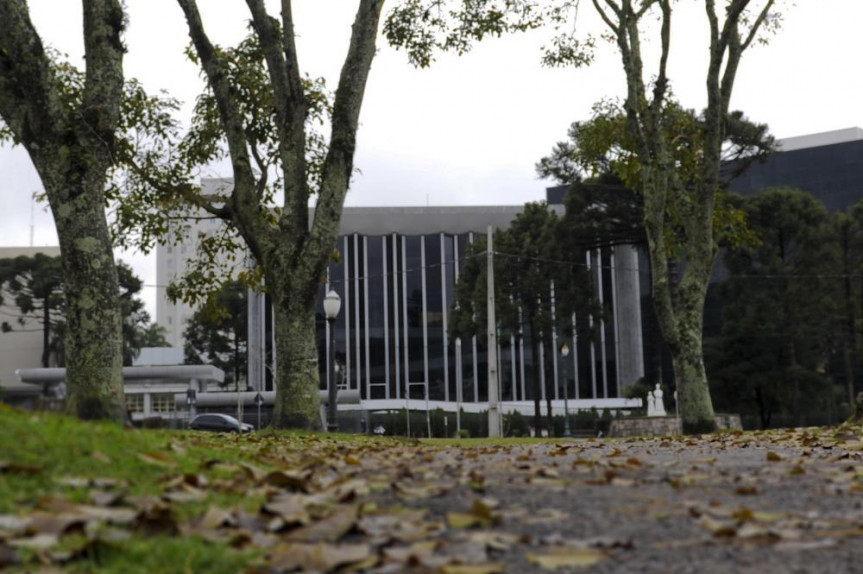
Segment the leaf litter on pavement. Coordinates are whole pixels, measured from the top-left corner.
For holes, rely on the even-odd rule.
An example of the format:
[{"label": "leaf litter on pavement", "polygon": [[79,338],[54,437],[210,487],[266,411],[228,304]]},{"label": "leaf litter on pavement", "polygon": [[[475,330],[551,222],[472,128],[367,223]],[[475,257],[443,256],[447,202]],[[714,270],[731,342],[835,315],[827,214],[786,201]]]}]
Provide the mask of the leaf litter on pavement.
[{"label": "leaf litter on pavement", "polygon": [[[480,573],[587,569],[607,561],[628,560],[641,549],[664,549],[682,546],[768,547],[776,550],[815,551],[836,546],[843,539],[863,536],[863,515],[859,508],[863,486],[863,446],[860,427],[759,432],[733,432],[695,437],[583,440],[443,446],[422,442],[264,433],[235,438],[197,433],[168,434],[163,449],[130,454],[159,474],[155,494],[134,494],[132,482],[107,475],[69,476],[52,474],[51,487],[14,513],[0,514],[0,568],[33,564],[62,567],[92,558],[95,548],[120,551],[130,538],[163,535],[190,537],[253,553],[248,572],[335,571]],[[33,477],[55,472],[49,465],[1,459],[0,476]],[[777,492],[804,485],[808,497],[777,508]],[[680,534],[663,540],[649,530],[651,523],[672,522]],[[839,503],[820,506],[818,500],[855,499],[858,506]],[[212,457],[221,450],[235,456]]]}]

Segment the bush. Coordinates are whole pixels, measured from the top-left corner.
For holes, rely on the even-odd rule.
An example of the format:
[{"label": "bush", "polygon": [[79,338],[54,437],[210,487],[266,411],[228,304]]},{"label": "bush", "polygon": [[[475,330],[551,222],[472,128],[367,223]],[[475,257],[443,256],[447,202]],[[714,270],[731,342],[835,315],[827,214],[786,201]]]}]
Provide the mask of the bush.
[{"label": "bush", "polygon": [[516,437],[527,436],[529,432],[527,421],[523,414],[518,411],[512,411],[512,412],[504,414],[503,421],[504,435]]},{"label": "bush", "polygon": [[463,428],[457,432],[457,438],[464,438],[462,439],[470,438],[470,431],[467,429]]}]

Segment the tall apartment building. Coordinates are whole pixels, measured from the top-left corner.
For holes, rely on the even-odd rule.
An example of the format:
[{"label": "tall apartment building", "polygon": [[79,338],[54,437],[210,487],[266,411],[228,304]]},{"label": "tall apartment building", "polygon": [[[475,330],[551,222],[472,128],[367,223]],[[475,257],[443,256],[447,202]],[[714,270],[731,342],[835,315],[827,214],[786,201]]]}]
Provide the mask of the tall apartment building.
[{"label": "tall apartment building", "polygon": [[[183,334],[186,325],[195,311],[193,307],[181,301],[174,303],[168,300],[165,289],[172,279],[185,273],[189,262],[195,256],[200,237],[225,232],[225,224],[220,220],[199,211],[187,222],[188,228],[187,239],[181,242],[158,245],[156,251],[156,280],[158,288],[158,294],[156,310],[156,322],[166,330],[165,339],[173,347],[182,348],[184,341]],[[231,191],[232,183],[230,179],[215,178],[209,179],[201,180],[202,192],[209,196],[223,196]],[[226,256],[222,256],[222,262],[230,269]]]}]

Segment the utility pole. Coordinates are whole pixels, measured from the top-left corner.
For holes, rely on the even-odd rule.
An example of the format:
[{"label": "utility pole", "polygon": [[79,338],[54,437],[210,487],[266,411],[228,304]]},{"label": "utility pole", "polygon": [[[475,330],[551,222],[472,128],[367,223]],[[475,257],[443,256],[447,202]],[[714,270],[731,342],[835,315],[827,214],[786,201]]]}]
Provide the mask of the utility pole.
[{"label": "utility pole", "polygon": [[499,399],[497,360],[497,343],[493,265],[493,227],[488,225],[487,232],[487,293],[488,297],[487,320],[487,356],[488,378],[488,409],[489,437],[501,437],[501,421]]}]

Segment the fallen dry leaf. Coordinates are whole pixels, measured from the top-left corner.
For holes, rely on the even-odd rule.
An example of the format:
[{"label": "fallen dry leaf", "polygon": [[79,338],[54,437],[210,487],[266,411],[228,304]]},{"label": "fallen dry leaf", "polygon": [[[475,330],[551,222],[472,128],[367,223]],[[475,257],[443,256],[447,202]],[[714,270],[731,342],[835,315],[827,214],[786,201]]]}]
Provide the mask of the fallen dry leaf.
[{"label": "fallen dry leaf", "polygon": [[355,505],[339,506],[329,515],[318,521],[292,531],[286,536],[289,541],[314,543],[319,542],[336,542],[356,526],[358,517],[359,507]]},{"label": "fallen dry leaf", "polygon": [[526,557],[529,562],[536,564],[547,570],[556,570],[562,568],[585,567],[593,566],[606,558],[606,554],[601,551],[589,548],[560,546],[546,548],[542,554],[532,553],[528,553]]},{"label": "fallen dry leaf", "polygon": [[160,452],[151,452],[147,453],[139,453],[138,458],[146,463],[158,466],[170,468],[176,466],[176,460],[171,454]]},{"label": "fallen dry leaf", "polygon": [[372,557],[370,546],[363,544],[344,544],[340,545],[290,543],[277,546],[271,550],[269,562],[277,571],[283,571],[287,572],[299,569],[306,571],[329,572],[338,567],[349,568],[351,564],[361,563],[365,566],[372,566],[377,562],[376,558],[371,564],[367,560]]},{"label": "fallen dry leaf", "polygon": [[441,574],[498,574],[506,571],[505,565],[498,563],[490,563],[488,564],[452,564],[443,566],[437,571]]}]

